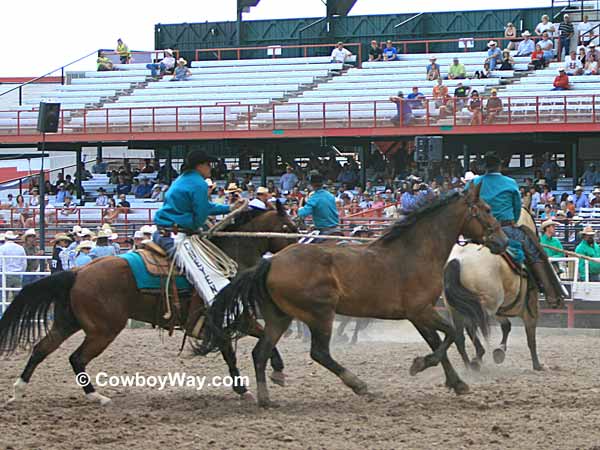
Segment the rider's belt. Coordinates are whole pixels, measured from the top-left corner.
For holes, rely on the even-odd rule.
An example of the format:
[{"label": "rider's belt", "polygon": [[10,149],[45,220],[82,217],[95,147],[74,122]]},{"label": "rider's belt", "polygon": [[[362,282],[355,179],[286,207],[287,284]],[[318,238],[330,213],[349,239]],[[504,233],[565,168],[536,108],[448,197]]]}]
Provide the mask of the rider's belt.
[{"label": "rider's belt", "polygon": [[181,232],[187,235],[192,235],[197,233],[191,230],[180,228],[176,225],[174,225],[170,227],[159,226],[158,229],[159,234],[164,237],[171,237],[171,234],[177,234]]},{"label": "rider's belt", "polygon": [[515,224],[515,222],[511,220],[500,221],[501,226],[514,226]]}]

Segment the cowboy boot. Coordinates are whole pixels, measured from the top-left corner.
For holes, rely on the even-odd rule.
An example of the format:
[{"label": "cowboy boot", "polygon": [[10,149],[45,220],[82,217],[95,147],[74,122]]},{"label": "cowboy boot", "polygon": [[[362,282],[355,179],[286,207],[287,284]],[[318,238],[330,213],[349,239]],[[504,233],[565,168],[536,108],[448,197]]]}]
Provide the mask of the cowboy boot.
[{"label": "cowboy boot", "polygon": [[539,261],[530,265],[530,267],[538,284],[543,292],[548,303],[553,306],[559,306],[562,302],[562,292],[556,292],[553,281],[550,277],[548,270],[554,270],[550,267],[549,269],[544,261]]},{"label": "cowboy boot", "polygon": [[202,333],[204,326],[204,322],[205,318],[204,314],[206,309],[204,302],[201,296],[194,292],[190,300],[185,328],[185,330],[187,335],[198,339],[202,337]]}]

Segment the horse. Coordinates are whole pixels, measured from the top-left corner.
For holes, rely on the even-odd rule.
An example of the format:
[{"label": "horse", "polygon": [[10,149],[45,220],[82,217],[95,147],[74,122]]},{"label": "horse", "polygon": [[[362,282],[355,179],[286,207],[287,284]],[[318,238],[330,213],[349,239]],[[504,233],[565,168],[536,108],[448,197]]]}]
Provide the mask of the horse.
[{"label": "horse", "polygon": [[[415,358],[410,370],[411,376],[441,362],[446,376],[446,385],[458,394],[467,393],[469,388],[459,377],[446,356],[446,351],[455,339],[454,327],[433,308],[441,293],[443,269],[454,244],[461,234],[487,246],[495,253],[503,253],[509,242],[497,221],[491,216],[489,207],[479,196],[480,186],[474,186],[464,193],[455,192],[442,197],[418,209],[393,225],[378,239],[365,245],[335,246],[291,245],[268,260],[263,260],[254,268],[241,273],[227,286],[221,290],[207,313],[203,344],[206,351],[217,348],[240,332],[238,325],[259,310],[265,321],[264,333],[252,351],[257,383],[258,405],[263,408],[271,406],[265,374],[265,366],[269,355],[294,318],[304,322],[311,331],[311,358],[335,374],[358,395],[368,394],[367,384],[332,358],[329,348],[335,314],[385,319],[409,319],[432,349],[433,354]],[[443,344],[436,330],[445,333]]]},{"label": "horse", "polygon": [[[501,344],[493,352],[493,359],[498,364],[504,361],[507,348],[507,340],[512,327],[509,317],[519,317],[523,320],[534,371],[544,370],[537,355],[536,332],[538,313],[538,286],[514,271],[503,257],[491,254],[488,250],[472,244],[463,246],[455,246],[449,258],[444,277],[444,301],[452,317],[457,334],[456,346],[467,368],[479,371],[486,350],[477,336],[477,328],[487,339],[489,332],[489,323],[488,316],[495,316],[500,323],[502,334]],[[524,226],[534,233],[537,233],[536,225],[530,213],[523,208],[518,225]],[[468,334],[476,349],[476,356],[471,361],[466,353],[464,331],[465,325]]]},{"label": "horse", "polygon": [[[21,397],[37,366],[66,340],[80,330],[84,331],[85,339],[79,348],[68,358],[76,375],[81,376],[90,361],[100,355],[124,328],[129,318],[163,328],[172,327],[171,323],[163,318],[160,309],[164,302],[161,295],[143,293],[138,290],[133,274],[127,261],[118,257],[104,257],[78,269],[54,274],[24,287],[11,303],[0,320],[0,354],[9,354],[21,346],[35,343],[32,353],[21,375],[14,384],[14,395],[8,402],[16,401]],[[275,253],[295,241],[284,239],[264,239],[220,238],[213,241],[231,257],[237,260],[240,268],[250,267],[267,252]],[[296,228],[281,205],[277,202],[277,209],[268,211],[250,210],[242,212],[224,231],[252,231],[295,232]],[[283,361],[275,348],[272,358],[272,380],[279,385],[284,385]],[[229,342],[221,350],[232,377],[239,376],[234,350]],[[87,399],[105,405],[109,403],[111,399],[98,393],[91,382],[82,387]],[[255,322],[249,325],[248,334],[259,337],[263,330]],[[251,398],[246,386],[233,386],[234,391],[244,398]],[[54,311],[54,321],[48,329],[48,314],[52,306]],[[177,325],[183,325],[186,321],[184,316]]]}]

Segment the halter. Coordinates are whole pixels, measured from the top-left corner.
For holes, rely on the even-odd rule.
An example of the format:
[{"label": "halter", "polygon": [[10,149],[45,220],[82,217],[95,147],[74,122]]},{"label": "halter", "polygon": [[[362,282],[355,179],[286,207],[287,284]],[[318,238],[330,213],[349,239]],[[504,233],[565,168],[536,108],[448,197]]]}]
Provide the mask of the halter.
[{"label": "halter", "polygon": [[467,216],[466,223],[468,223],[473,219],[477,220],[484,230],[483,242],[480,242],[473,239],[466,239],[458,244],[463,246],[469,243],[473,243],[482,245],[486,246],[487,243],[492,239],[492,235],[495,233],[495,229],[493,225],[487,223],[482,219],[479,207],[471,200],[467,194],[465,198],[466,203],[469,210],[469,215]]}]

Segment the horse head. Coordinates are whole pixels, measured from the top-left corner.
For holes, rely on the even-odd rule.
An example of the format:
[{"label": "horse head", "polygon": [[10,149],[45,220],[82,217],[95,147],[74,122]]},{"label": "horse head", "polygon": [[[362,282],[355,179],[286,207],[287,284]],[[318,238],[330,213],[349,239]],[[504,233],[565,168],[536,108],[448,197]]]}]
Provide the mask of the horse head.
[{"label": "horse head", "polygon": [[505,251],[508,245],[508,239],[497,220],[491,215],[491,209],[487,203],[480,198],[481,183],[473,183],[472,181],[468,190],[463,195],[463,199],[466,205],[466,216],[461,234],[475,243],[481,244],[489,248],[490,251],[495,254],[500,254]]}]

